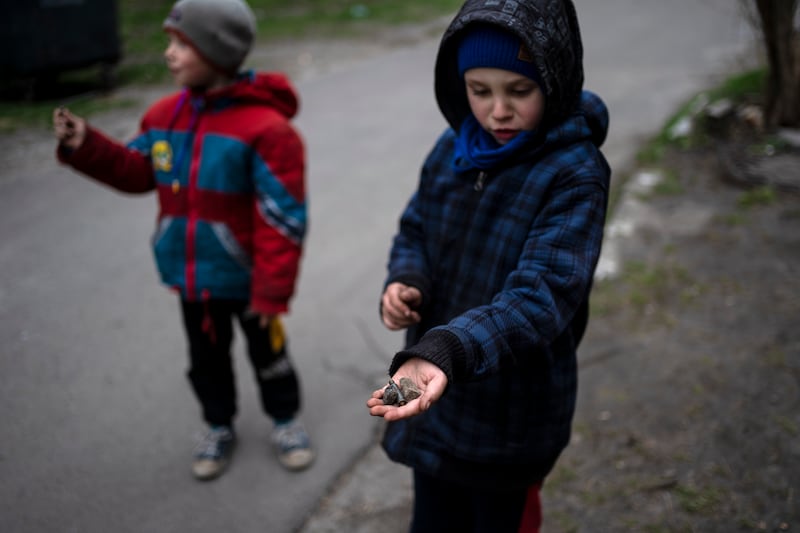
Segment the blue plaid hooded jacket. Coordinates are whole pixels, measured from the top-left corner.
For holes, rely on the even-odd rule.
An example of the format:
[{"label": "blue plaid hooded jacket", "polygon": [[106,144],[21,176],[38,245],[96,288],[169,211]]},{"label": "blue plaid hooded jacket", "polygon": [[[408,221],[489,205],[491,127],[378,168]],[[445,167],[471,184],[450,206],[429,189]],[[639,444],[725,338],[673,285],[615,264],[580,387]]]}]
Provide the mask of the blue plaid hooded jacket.
[{"label": "blue plaid hooded jacket", "polygon": [[[577,388],[576,349],[586,325],[589,293],[601,246],[607,203],[610,169],[599,149],[607,133],[608,113],[598,96],[583,90],[582,53],[576,16],[571,2],[562,0],[496,1],[468,0],[444,35],[437,59],[435,87],[439,106],[451,126],[438,140],[423,166],[419,185],[402,215],[390,255],[386,284],[398,281],[419,288],[423,294],[422,321],[407,331],[406,346],[392,361],[390,375],[407,359],[417,356],[439,365],[450,379],[443,397],[422,415],[388,424],[382,442],[390,458],[436,477],[483,487],[525,487],[544,479],[569,440]],[[475,22],[498,24],[515,31],[532,52],[543,81],[547,108],[535,139],[509,159],[488,170],[459,170],[454,163],[457,132],[469,110],[464,85],[455,67],[458,38]]]}]

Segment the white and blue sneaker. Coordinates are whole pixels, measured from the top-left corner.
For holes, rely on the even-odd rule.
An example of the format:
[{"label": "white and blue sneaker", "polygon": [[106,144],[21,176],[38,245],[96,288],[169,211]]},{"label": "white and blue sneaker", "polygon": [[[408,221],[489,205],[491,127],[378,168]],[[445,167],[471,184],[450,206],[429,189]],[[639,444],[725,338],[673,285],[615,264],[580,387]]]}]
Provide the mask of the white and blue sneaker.
[{"label": "white and blue sneaker", "polygon": [[203,437],[195,449],[192,470],[194,477],[199,480],[211,480],[221,475],[228,466],[236,441],[235,435],[231,427],[225,426],[213,426]]},{"label": "white and blue sneaker", "polygon": [[310,443],[310,439],[302,423],[295,419],[282,423],[276,423],[275,427],[272,434],[272,442],[276,452],[279,461],[286,468],[290,470],[300,470],[306,468],[313,462],[315,455]]}]

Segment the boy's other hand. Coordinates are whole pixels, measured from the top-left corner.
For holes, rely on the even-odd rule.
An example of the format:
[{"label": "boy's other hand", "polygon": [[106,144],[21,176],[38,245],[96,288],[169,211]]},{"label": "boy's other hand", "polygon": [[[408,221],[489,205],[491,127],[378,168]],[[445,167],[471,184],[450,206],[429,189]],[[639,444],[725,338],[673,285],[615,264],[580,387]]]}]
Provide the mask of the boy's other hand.
[{"label": "boy's other hand", "polygon": [[422,304],[422,295],[418,288],[395,282],[388,285],[381,299],[381,313],[383,322],[386,327],[391,330],[397,330],[406,328],[420,321],[420,314],[415,310]]},{"label": "boy's other hand", "polygon": [[382,400],[385,388],[376,390],[366,404],[372,416],[379,416],[388,421],[393,421],[411,417],[419,414],[429,409],[434,402],[438,401],[444,392],[448,383],[446,375],[439,367],[428,361],[418,358],[412,358],[400,366],[392,378],[397,383],[401,378],[407,377],[413,381],[422,392],[419,397],[402,406],[385,405]]},{"label": "boy's other hand", "polygon": [[66,108],[62,107],[57,107],[53,113],[53,124],[55,135],[61,145],[74,150],[79,148],[84,142],[86,135],[86,121],[82,118],[73,114]]}]

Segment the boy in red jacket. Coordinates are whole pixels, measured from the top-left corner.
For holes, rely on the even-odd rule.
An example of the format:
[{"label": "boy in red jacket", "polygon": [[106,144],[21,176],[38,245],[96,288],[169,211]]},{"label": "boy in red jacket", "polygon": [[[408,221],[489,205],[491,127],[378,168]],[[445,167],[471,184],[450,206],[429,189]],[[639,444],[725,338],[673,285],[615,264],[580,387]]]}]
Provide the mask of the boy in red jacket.
[{"label": "boy in red jacket", "polygon": [[234,316],[245,335],[264,410],[276,423],[272,437],[280,463],[292,470],[308,467],[315,457],[307,433],[297,418],[300,407],[300,382],[287,354],[285,335],[278,315],[286,312],[295,287],[306,226],[304,145],[289,121],[298,111],[298,96],[288,79],[281,73],[238,72],[256,35],[255,16],[243,0],[178,0],[163,24],[170,40],[165,52],[166,64],[181,90],[158,101],[144,114],[138,135],[126,145],[115,142],[63,107],[54,110],[54,129],[58,142],[57,159],[111,187],[131,194],[157,191],[160,209],[152,244],[162,282],[180,294],[182,314],[189,347],[190,364],[188,375],[209,430],[194,454],[192,470],[197,480],[213,479],[225,471],[235,444],[236,391],[231,356]]}]

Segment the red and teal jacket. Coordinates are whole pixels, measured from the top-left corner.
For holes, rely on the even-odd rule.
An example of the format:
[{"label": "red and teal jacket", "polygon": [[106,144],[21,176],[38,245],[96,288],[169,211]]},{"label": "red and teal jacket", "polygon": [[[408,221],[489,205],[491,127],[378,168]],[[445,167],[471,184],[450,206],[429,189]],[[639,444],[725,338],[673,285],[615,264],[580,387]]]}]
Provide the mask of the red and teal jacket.
[{"label": "red and teal jacket", "polygon": [[139,134],[125,146],[89,126],[84,145],[73,151],[58,149],[59,160],[103,183],[123,192],[142,193],[157,190],[160,209],[152,244],[162,283],[178,291],[185,300],[226,299],[249,300],[254,312],[273,314],[286,312],[295,287],[307,221],[304,178],[305,162],[303,141],[289,121],[298,112],[298,95],[284,74],[244,72],[230,86],[203,94],[184,90],[161,99],[148,110],[141,121]]}]

